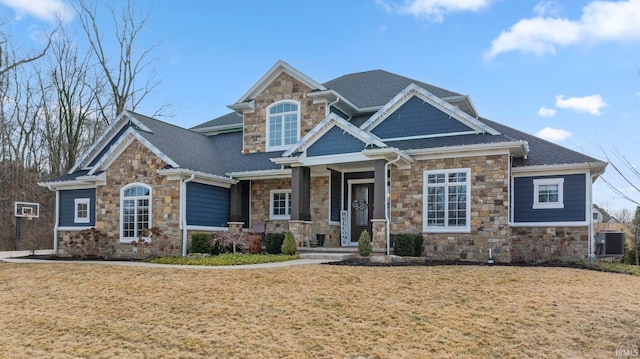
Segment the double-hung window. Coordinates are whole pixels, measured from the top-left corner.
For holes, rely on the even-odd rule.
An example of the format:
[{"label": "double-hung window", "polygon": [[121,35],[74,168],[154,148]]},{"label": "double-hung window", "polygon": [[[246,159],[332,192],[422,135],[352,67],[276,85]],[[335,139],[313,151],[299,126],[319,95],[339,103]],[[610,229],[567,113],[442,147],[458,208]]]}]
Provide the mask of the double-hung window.
[{"label": "double-hung window", "polygon": [[454,170],[432,171],[424,171],[423,227],[425,232],[454,232],[463,233],[470,232],[470,169],[456,169]]},{"label": "double-hung window", "polygon": [[534,189],[534,198],[533,209],[543,209],[564,208],[563,197],[563,190],[564,178],[547,178],[545,179],[533,179]]},{"label": "double-hung window", "polygon": [[75,198],[74,201],[74,223],[90,223],[90,198]]},{"label": "double-hung window", "polygon": [[120,242],[129,243],[139,237],[143,229],[149,229],[151,226],[151,188],[144,184],[132,184],[121,189],[121,231]]},{"label": "double-hung window", "polygon": [[300,132],[299,119],[299,105],[294,102],[280,102],[270,106],[267,110],[267,151],[284,150],[298,141]]},{"label": "double-hung window", "polygon": [[290,218],[291,208],[291,190],[272,190],[270,193],[270,219],[275,220],[285,220]]}]

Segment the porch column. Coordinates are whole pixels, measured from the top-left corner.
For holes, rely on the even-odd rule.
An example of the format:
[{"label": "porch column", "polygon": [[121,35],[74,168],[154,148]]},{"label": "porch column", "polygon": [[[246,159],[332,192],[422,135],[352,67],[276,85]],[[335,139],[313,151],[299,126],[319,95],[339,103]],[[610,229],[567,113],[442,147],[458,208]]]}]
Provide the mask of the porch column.
[{"label": "porch column", "polygon": [[230,188],[230,204],[229,223],[243,223],[242,208],[242,188],[241,183],[236,183],[238,184],[233,184]]},{"label": "porch column", "polygon": [[310,210],[310,167],[294,167],[292,170],[292,185],[291,202],[292,200],[290,219],[300,221],[311,221]]},{"label": "porch column", "polygon": [[374,204],[372,222],[372,238],[374,251],[379,252],[386,252],[386,247],[387,236],[386,229],[385,202],[385,170],[386,160],[376,160],[374,164]]},{"label": "porch column", "polygon": [[385,168],[386,160],[376,160],[374,167],[374,198],[373,219],[385,219]]},{"label": "porch column", "polygon": [[294,167],[292,170],[291,189],[292,187],[291,200],[291,211],[289,225],[289,229],[292,233],[299,247],[306,246],[309,244],[311,235],[311,224],[312,226],[310,211],[310,167]]}]

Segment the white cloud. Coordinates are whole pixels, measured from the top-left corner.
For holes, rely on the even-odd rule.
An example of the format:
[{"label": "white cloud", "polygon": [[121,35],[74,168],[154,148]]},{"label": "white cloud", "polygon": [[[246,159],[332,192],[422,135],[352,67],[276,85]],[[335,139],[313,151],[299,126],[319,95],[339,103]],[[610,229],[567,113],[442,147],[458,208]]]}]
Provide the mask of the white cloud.
[{"label": "white cloud", "polygon": [[601,109],[609,105],[603,101],[602,97],[598,94],[590,96],[582,97],[571,97],[565,99],[564,95],[560,95],[556,96],[556,106],[559,108],[569,109],[580,112],[585,112],[594,115],[601,115]]},{"label": "white cloud", "polygon": [[508,31],[504,31],[496,38],[492,42],[490,50],[486,53],[486,57],[492,58],[503,52],[514,51],[530,52],[537,55],[554,54],[557,47],[579,44],[596,44],[606,42],[619,42],[640,40],[640,0],[628,0],[615,2],[601,1],[592,1],[583,8],[581,18],[575,21],[555,16],[549,17],[548,7],[538,4],[534,10],[539,14],[537,17],[521,20],[511,27]]},{"label": "white cloud", "polygon": [[543,139],[553,142],[561,142],[573,135],[571,133],[563,129],[557,129],[546,127],[536,133],[536,136]]},{"label": "white cloud", "polygon": [[544,117],[554,117],[557,111],[554,109],[543,107],[541,107],[538,111],[538,115]]},{"label": "white cloud", "polygon": [[64,22],[68,22],[73,18],[75,14],[73,9],[63,1],[59,0],[0,0],[0,4],[8,7],[14,10],[16,14],[16,18],[20,19],[26,16],[31,16],[35,18],[49,22],[55,22],[59,19]]},{"label": "white cloud", "polygon": [[435,22],[442,22],[446,14],[458,12],[472,12],[479,11],[489,6],[494,0],[405,0],[402,4],[398,4],[394,1],[380,0],[375,1],[389,12],[396,11],[396,12],[408,14]]},{"label": "white cloud", "polygon": [[550,16],[555,16],[560,13],[561,7],[557,2],[552,0],[544,1],[539,3],[534,7],[534,11],[538,17]]}]

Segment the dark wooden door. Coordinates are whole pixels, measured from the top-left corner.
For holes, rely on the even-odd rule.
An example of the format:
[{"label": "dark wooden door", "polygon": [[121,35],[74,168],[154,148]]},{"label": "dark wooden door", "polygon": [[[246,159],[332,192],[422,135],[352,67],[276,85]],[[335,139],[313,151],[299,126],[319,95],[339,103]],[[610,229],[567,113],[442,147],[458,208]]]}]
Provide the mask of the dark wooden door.
[{"label": "dark wooden door", "polygon": [[372,233],[372,225],[371,221],[373,214],[373,191],[374,187],[373,183],[353,183],[351,189],[351,201],[350,205],[351,217],[351,242],[357,242],[363,230],[367,230],[370,236]]}]

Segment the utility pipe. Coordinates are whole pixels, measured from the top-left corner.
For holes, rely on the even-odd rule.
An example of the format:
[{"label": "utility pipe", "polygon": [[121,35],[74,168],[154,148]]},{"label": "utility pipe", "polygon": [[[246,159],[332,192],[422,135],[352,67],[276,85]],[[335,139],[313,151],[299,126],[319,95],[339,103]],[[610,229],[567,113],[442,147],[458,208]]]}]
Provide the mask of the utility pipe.
[{"label": "utility pipe", "polygon": [[180,192],[180,218],[181,216],[180,222],[183,233],[182,234],[182,255],[183,257],[187,255],[187,232],[186,199],[186,184],[191,181],[196,177],[194,172],[188,179],[184,180],[181,179]]},{"label": "utility pipe", "polygon": [[59,217],[59,191],[55,189],[53,189],[51,185],[48,185],[48,189],[52,191],[55,191],[56,196],[55,201],[55,211],[54,209],[55,215],[54,234],[53,251],[54,255],[58,255],[58,239]]},{"label": "utility pipe", "polygon": [[389,180],[390,182],[388,171],[389,173],[389,166],[394,163],[401,159],[401,155],[399,153],[396,159],[386,163],[384,172],[385,180],[384,187],[385,185],[385,209],[386,231],[386,256],[390,255],[390,196],[391,192],[390,185]]}]

